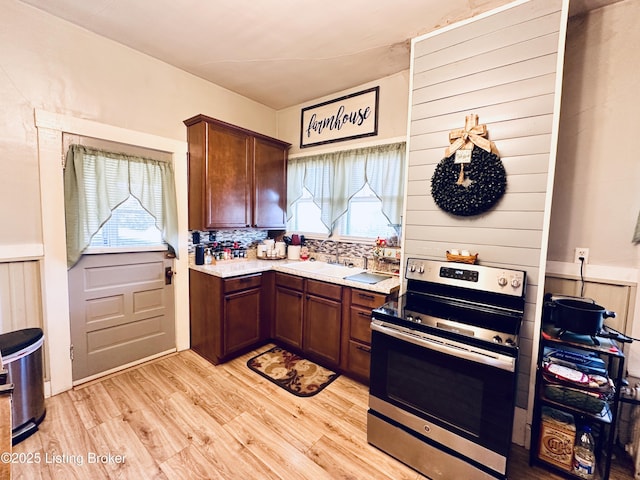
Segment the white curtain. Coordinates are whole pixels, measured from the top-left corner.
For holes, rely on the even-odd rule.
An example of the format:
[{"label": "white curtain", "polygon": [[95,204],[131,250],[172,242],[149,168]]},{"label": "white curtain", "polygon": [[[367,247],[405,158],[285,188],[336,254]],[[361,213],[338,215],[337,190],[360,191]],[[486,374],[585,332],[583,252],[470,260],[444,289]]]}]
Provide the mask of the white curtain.
[{"label": "white curtain", "polygon": [[304,157],[289,161],[287,183],[287,218],[290,219],[293,213],[292,205],[302,197],[304,188],[310,192],[314,202],[321,210],[321,220],[331,233],[337,221],[348,209],[349,200],[367,184],[381,201],[383,213],[391,224],[401,224],[404,178],[405,152],[405,142]]},{"label": "white curtain", "polygon": [[178,254],[178,229],[175,184],[172,165],[168,162],[104,151],[80,145],[71,145],[67,153],[64,176],[66,233],[67,245],[67,260],[69,269],[77,262],[85,249],[89,246],[91,239],[111,216],[112,212],[131,195],[135,197],[149,214],[153,216],[157,227],[162,233],[163,239]]}]

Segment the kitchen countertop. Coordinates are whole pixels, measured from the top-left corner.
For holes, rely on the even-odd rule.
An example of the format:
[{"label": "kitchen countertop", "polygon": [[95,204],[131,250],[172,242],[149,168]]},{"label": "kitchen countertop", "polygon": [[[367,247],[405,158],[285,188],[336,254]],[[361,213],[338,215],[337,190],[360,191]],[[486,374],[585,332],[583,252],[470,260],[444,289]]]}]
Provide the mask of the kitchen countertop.
[{"label": "kitchen countertop", "polygon": [[[398,276],[394,276],[374,284],[369,284],[329,275],[314,271],[305,271],[297,268],[303,261],[281,260],[236,259],[220,261],[212,265],[197,265],[190,263],[189,267],[194,270],[223,278],[259,273],[271,270],[341,285],[384,294],[389,294],[398,290],[400,286],[400,280]],[[362,272],[364,269],[354,269],[354,273]],[[325,265],[323,261],[317,263]]]}]

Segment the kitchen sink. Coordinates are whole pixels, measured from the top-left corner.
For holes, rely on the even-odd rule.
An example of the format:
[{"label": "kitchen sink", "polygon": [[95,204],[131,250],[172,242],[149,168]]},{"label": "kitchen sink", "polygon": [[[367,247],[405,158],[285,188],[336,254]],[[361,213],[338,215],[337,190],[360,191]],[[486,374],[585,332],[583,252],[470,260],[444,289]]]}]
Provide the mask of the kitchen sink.
[{"label": "kitchen sink", "polygon": [[303,272],[314,273],[335,278],[345,278],[352,275],[365,272],[364,269],[356,267],[350,267],[337,264],[332,264],[316,261],[305,261],[303,262],[295,262],[284,264],[283,267],[284,267]]},{"label": "kitchen sink", "polygon": [[353,274],[343,278],[346,280],[348,280],[368,284],[375,284],[388,279],[392,278],[391,276],[379,274],[371,273],[365,271],[365,272]]}]

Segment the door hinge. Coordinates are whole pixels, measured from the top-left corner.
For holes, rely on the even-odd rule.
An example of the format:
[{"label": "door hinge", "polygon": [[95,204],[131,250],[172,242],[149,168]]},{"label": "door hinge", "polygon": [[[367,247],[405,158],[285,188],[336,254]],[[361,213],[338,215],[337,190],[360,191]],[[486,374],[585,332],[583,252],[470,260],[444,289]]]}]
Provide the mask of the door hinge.
[{"label": "door hinge", "polygon": [[74,347],[72,343],[70,346],[70,360],[73,361],[74,359]]}]

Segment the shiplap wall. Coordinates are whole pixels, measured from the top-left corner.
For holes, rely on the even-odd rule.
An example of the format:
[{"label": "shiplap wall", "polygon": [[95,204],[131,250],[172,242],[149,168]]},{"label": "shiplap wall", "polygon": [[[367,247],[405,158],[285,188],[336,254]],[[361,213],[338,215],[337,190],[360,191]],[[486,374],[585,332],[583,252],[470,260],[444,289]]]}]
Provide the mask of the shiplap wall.
[{"label": "shiplap wall", "polygon": [[[564,44],[562,22],[562,0],[532,0],[444,31],[417,39],[412,44],[412,82],[407,197],[404,230],[405,257],[444,259],[446,250],[456,248],[478,252],[480,264],[525,270],[527,274],[527,303],[521,334],[517,406],[527,409],[534,332],[539,325],[535,318],[537,291],[544,240],[548,175],[555,127],[556,83],[559,46]],[[456,217],[438,209],[430,194],[431,178],[448,145],[448,131],[464,127],[465,116],[473,113],[479,115],[479,123],[487,125],[490,139],[495,142],[507,174],[507,188],[504,196],[490,211],[471,217]]]}]

